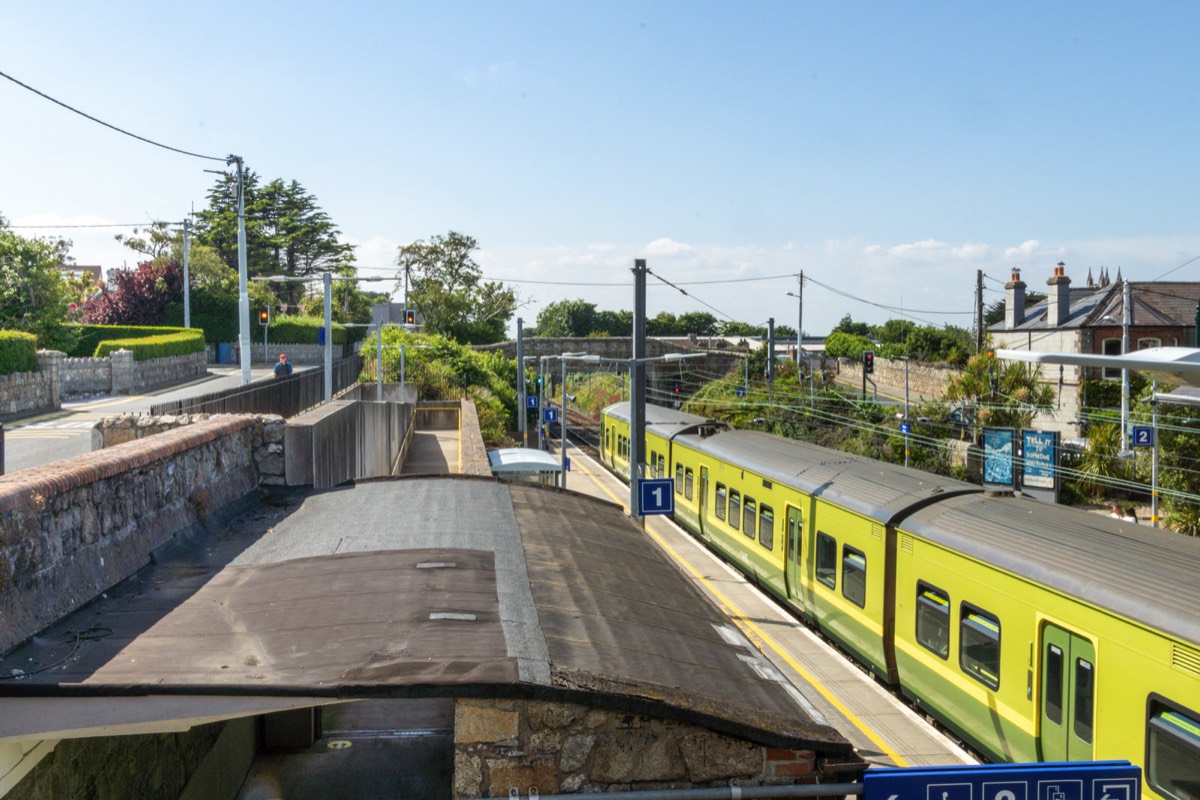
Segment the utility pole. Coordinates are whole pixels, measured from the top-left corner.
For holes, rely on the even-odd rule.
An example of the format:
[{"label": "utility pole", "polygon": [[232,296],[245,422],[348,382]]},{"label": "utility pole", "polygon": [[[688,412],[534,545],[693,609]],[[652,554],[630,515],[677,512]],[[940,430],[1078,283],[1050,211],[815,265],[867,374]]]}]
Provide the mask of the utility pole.
[{"label": "utility pole", "polygon": [[[238,224],[237,239],[239,275],[239,351],[241,370],[241,384],[247,386],[251,381],[250,313],[248,291],[248,272],[246,246],[244,186],[244,166],[242,156],[229,155],[226,164],[236,164],[237,210]],[[330,392],[327,388],[325,402],[329,402]],[[325,306],[328,308],[328,294]]]},{"label": "utility pole", "polygon": [[183,222],[183,266],[184,300],[184,328],[190,328],[190,288],[189,265],[189,237],[190,219],[186,216]]},{"label": "utility pole", "polygon": [[769,317],[768,321],[767,344],[767,356],[766,377],[769,388],[773,381],[774,373],[774,351],[775,347],[774,328],[774,319]]},{"label": "utility pole", "polygon": [[984,336],[983,329],[984,322],[983,311],[983,270],[977,270],[976,295],[976,303],[977,353],[982,352]]},{"label": "utility pole", "polygon": [[635,259],[635,265],[633,269],[635,293],[633,315],[632,344],[632,355],[630,366],[630,513],[634,519],[640,521],[639,508],[639,481],[641,477],[641,468],[644,457],[645,417],[645,396],[644,365],[642,361],[645,357],[646,281],[647,268],[645,259]]},{"label": "utility pole", "polygon": [[[1131,449],[1130,445],[1128,423],[1130,393],[1129,370],[1123,367],[1122,371],[1121,398],[1121,451],[1126,451]],[[1123,307],[1122,322],[1122,355],[1130,352],[1129,330],[1132,322],[1131,291],[1129,282],[1126,278],[1122,283],[1122,303]]]},{"label": "utility pole", "polygon": [[526,395],[526,390],[523,333],[523,318],[517,318],[517,357],[518,375],[517,379],[518,401],[518,429],[523,447],[528,447]]}]

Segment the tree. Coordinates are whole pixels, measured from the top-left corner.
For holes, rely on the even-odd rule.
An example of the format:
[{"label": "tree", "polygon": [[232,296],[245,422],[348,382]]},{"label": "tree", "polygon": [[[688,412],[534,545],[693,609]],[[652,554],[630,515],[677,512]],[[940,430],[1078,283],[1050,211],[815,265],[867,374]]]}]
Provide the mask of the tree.
[{"label": "tree", "polygon": [[408,303],[418,309],[423,318],[426,332],[441,334],[460,342],[474,344],[495,342],[503,339],[505,330],[517,307],[516,295],[499,282],[481,282],[481,270],[470,254],[478,247],[475,238],[450,230],[446,236],[434,236],[427,242],[422,240],[400,247],[397,265],[409,276]]},{"label": "tree", "polygon": [[870,326],[864,322],[854,322],[849,314],[846,314],[832,330],[831,333],[835,333],[839,332],[862,337],[870,337],[871,333]]},{"label": "tree", "polygon": [[135,269],[118,269],[113,271],[109,285],[103,286],[100,294],[83,305],[82,320],[87,323],[117,325],[161,325],[168,304],[182,299],[182,265],[174,260],[156,263],[144,262]]},{"label": "tree", "polygon": [[38,336],[38,346],[43,348],[70,349],[73,337],[64,326],[71,298],[62,274],[62,265],[68,258],[69,241],[61,240],[54,241],[23,237],[8,229],[6,221],[0,216],[0,329],[21,330]]},{"label": "tree", "polygon": [[1055,390],[1048,384],[1042,383],[1037,365],[1014,361],[998,362],[993,354],[985,352],[971,356],[962,372],[947,379],[946,396],[950,401],[979,405],[978,421],[984,425],[1002,427],[1028,428],[1039,411],[1052,411],[1055,399]]},{"label": "tree", "polygon": [[875,327],[873,332],[879,342],[887,344],[905,344],[908,337],[917,327],[915,323],[910,320],[896,319],[889,319],[883,325]]},{"label": "tree", "polygon": [[[260,177],[250,169],[244,175],[246,222],[247,269],[250,276],[286,275],[292,277],[312,276],[327,271],[341,274],[352,273],[353,246],[339,241],[340,232],[327,213],[320,208],[315,197],[293,179],[289,184],[278,178],[263,186]],[[197,236],[200,241],[216,250],[227,266],[236,271],[238,267],[237,244],[237,207],[236,176],[224,172],[208,193],[209,208],[197,213]],[[274,287],[279,297],[290,305],[298,305],[303,288],[299,283],[287,282]]]},{"label": "tree", "polygon": [[537,315],[536,336],[549,337],[583,338],[593,333],[596,316],[596,305],[582,299],[557,301],[549,304]]}]

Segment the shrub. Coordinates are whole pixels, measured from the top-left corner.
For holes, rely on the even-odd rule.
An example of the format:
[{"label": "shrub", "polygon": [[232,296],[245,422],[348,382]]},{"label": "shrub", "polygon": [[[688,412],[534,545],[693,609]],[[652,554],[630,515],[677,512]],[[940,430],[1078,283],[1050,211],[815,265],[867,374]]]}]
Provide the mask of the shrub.
[{"label": "shrub", "polygon": [[130,350],[133,354],[135,362],[187,354],[204,351],[205,347],[203,331],[197,329],[174,330],[171,334],[126,339],[112,339],[101,342],[96,351],[96,357],[104,357],[118,350]]},{"label": "shrub", "polygon": [[77,344],[67,355],[74,357],[91,357],[99,355],[98,350],[102,342],[115,339],[130,340],[146,337],[174,334],[186,329],[159,326],[83,325],[71,326],[77,333]]},{"label": "shrub", "polygon": [[5,375],[21,372],[32,372],[37,370],[37,337],[33,334],[15,331],[0,331],[0,374]]}]

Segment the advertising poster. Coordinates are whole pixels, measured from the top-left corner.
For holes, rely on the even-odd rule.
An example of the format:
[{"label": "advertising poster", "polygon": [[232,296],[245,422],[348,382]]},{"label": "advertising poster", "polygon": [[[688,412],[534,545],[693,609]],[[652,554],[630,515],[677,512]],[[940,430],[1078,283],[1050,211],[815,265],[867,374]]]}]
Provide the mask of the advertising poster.
[{"label": "advertising poster", "polygon": [[984,428],[983,435],[984,462],[983,469],[983,483],[985,487],[1011,489],[1014,485],[1014,454],[1015,430],[1010,428]]},{"label": "advertising poster", "polygon": [[1054,432],[1031,431],[1025,430],[1023,434],[1023,483],[1025,487],[1053,490],[1055,486],[1055,457],[1058,447],[1058,434]]}]

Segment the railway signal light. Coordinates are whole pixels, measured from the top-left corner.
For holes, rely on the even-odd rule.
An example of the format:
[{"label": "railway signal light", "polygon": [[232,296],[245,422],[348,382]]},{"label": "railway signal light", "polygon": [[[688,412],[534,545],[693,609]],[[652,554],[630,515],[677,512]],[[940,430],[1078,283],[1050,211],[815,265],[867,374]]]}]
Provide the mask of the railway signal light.
[{"label": "railway signal light", "polygon": [[871,351],[864,351],[862,356],[863,360],[863,374],[873,374],[874,370],[875,353]]},{"label": "railway signal light", "polygon": [[416,316],[414,310],[405,310],[405,325],[416,325]]},{"label": "railway signal light", "polygon": [[673,385],[673,393],[676,395],[680,395],[682,391],[682,387],[677,380]]},{"label": "railway signal light", "polygon": [[260,325],[265,326],[269,325],[270,319],[270,311],[269,306],[263,306],[259,312],[259,321]]}]

